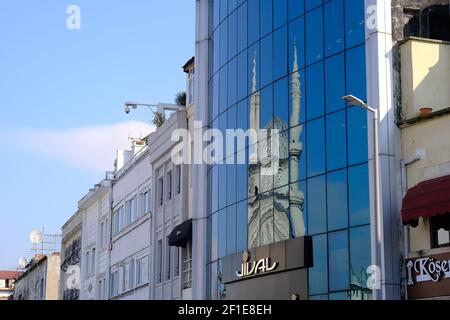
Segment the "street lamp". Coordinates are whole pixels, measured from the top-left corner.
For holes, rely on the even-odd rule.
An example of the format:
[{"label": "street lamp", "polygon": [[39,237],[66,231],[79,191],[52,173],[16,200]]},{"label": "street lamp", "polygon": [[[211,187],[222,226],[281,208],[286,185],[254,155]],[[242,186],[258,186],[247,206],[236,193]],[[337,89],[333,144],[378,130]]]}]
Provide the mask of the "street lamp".
[{"label": "street lamp", "polygon": [[[373,114],[373,123],[374,165],[374,171],[375,205],[375,209],[370,218],[372,227],[371,230],[371,253],[372,265],[378,266],[377,262],[378,258],[377,251],[377,242],[380,246],[381,272],[381,288],[382,297],[385,297],[384,278],[384,245],[382,219],[381,203],[380,180],[380,169],[379,146],[378,136],[379,126],[379,114],[378,109],[371,108],[363,100],[351,95],[345,95],[342,99],[354,106],[360,106],[367,110]],[[376,299],[378,298],[376,285],[372,289],[373,298]]]}]

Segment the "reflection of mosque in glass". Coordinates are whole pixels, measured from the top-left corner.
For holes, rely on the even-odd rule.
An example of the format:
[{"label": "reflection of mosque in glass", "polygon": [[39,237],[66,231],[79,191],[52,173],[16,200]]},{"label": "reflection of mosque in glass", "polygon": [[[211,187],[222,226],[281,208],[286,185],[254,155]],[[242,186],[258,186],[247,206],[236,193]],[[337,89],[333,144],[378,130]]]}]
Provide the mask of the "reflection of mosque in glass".
[{"label": "reflection of mosque in glass", "polygon": [[[300,125],[300,105],[301,95],[297,48],[294,42],[294,56],[293,71],[291,78],[292,109],[289,121],[289,125],[279,117],[275,116],[265,127],[269,132],[269,136],[258,142],[252,141],[253,147],[257,149],[252,153],[258,155],[257,159],[250,159],[248,171],[248,247],[252,248],[305,235],[305,225],[303,215],[304,192],[298,189],[298,184],[288,185],[290,181],[298,181],[299,175],[298,166],[303,150],[303,146],[300,140],[304,125]],[[256,89],[256,71],[257,57],[255,52],[253,63],[252,92],[250,99],[250,129],[256,130],[260,129],[260,93]],[[262,175],[262,168],[274,167],[273,160],[278,161],[278,171],[272,175]],[[272,143],[270,134],[271,130],[277,130],[279,136],[276,143]],[[278,159],[271,157],[274,153],[278,154]],[[274,147],[280,149],[272,153]]]}]

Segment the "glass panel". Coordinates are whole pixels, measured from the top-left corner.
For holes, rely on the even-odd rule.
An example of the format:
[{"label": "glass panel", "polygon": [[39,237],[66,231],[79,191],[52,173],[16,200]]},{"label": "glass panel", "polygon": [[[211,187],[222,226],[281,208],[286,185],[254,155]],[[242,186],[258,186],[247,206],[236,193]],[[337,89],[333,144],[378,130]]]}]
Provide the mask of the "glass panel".
[{"label": "glass panel", "polygon": [[347,48],[364,43],[365,37],[365,14],[364,1],[356,0],[345,0],[345,18],[346,40],[346,44]]},{"label": "glass panel", "polygon": [[225,68],[220,69],[219,74],[220,78],[219,99],[219,112],[221,113],[226,110],[227,106],[227,101],[228,89],[227,91],[228,84],[227,67],[223,67]]},{"label": "glass panel", "polygon": [[346,137],[347,133],[346,122],[346,114],[345,110],[330,114],[326,118],[326,132],[327,140],[326,138],[327,160],[327,170],[330,171],[342,168],[346,166],[347,162],[347,150]]},{"label": "glass panel", "polygon": [[294,238],[306,235],[307,233],[307,215],[308,217],[307,208],[307,185],[306,181],[301,181],[290,185],[290,194],[289,192],[290,199],[293,199],[299,205],[290,205],[290,214],[289,218],[290,222],[290,237]]},{"label": "glass panel", "polygon": [[317,7],[318,6],[322,4],[322,0],[305,0],[305,3],[306,11],[310,10]]},{"label": "glass panel", "polygon": [[350,300],[349,297],[349,292],[345,291],[344,292],[330,293],[329,298],[331,300],[340,300],[338,301]]},{"label": "glass panel", "polygon": [[330,231],[342,229],[348,227],[348,208],[347,185],[347,170],[346,169],[334,172],[327,174],[327,199],[328,221],[328,230]]},{"label": "glass panel", "polygon": [[289,82],[287,77],[286,77],[274,83],[274,112],[276,121],[280,123],[276,125],[281,133],[281,131],[287,130],[289,123],[289,91],[288,86]]},{"label": "glass panel", "polygon": [[311,64],[320,60],[323,59],[323,19],[322,8],[319,8],[306,14],[306,61],[307,65]]},{"label": "glass panel", "polygon": [[217,213],[211,216],[211,260],[213,261],[217,259],[218,257],[218,246],[219,236],[218,231],[219,233],[218,226],[218,215]]},{"label": "glass panel", "polygon": [[220,19],[220,0],[213,0],[213,29],[214,29],[219,25]]},{"label": "glass panel", "polygon": [[237,204],[237,244],[236,251],[239,252],[247,249],[247,201],[243,201]]},{"label": "glass panel", "polygon": [[[297,157],[291,157],[290,160],[291,164],[290,175],[290,182],[294,182],[296,181],[305,179],[306,177],[307,150],[306,145],[306,127],[303,123],[302,125],[297,126],[290,129],[290,150],[295,153],[299,153]],[[297,172],[292,168],[297,165]],[[300,144],[296,143],[300,140]]]},{"label": "glass panel", "polygon": [[[305,78],[305,72],[304,70],[290,74],[289,93],[290,104],[289,109],[291,113],[290,117],[293,117],[291,121],[290,126],[292,127],[299,123],[304,123],[306,120],[306,109],[304,96],[305,90],[306,79]],[[298,113],[299,105],[300,103],[300,110]]]},{"label": "glass panel", "polygon": [[273,48],[272,33],[264,38],[260,42],[260,49],[261,59],[260,70],[261,74],[260,78],[261,84],[261,88],[272,82],[273,74],[272,76],[273,52]]},{"label": "glass panel", "polygon": [[[237,183],[236,186],[236,200],[239,201],[243,200],[247,198],[247,164],[238,163],[236,166],[237,173],[236,174]],[[237,159],[244,158],[246,162],[247,160],[247,150],[249,149],[244,149],[237,152]]]},{"label": "glass panel", "polygon": [[247,47],[247,33],[248,35],[247,26],[247,2],[246,2],[238,8],[237,15],[238,15],[237,20],[238,29],[237,36],[237,46],[238,52],[240,52]]},{"label": "glass panel", "polygon": [[[287,0],[274,0],[274,29],[276,29],[285,24],[286,24],[287,20]],[[270,2],[272,1],[268,1],[266,2]]]},{"label": "glass panel", "polygon": [[249,114],[247,102],[247,98],[238,103],[237,108],[237,115],[236,128],[246,130],[248,129],[248,120]]},{"label": "glass panel", "polygon": [[219,166],[215,165],[217,166],[212,167],[211,172],[212,170],[211,184],[212,182],[211,191],[211,211],[212,213],[216,212],[219,208]]},{"label": "glass panel", "polygon": [[288,12],[289,20],[291,20],[297,17],[303,13],[304,11],[304,0],[288,0]]},{"label": "glass panel", "polygon": [[252,94],[255,90],[259,90],[260,86],[260,81],[259,83],[260,75],[260,71],[259,73],[260,64],[259,42],[254,45],[250,47],[247,52],[247,71],[248,69],[247,77],[248,95]]},{"label": "glass panel", "polygon": [[287,41],[287,27],[285,26],[274,32],[273,37],[273,48],[274,52],[273,63],[273,78],[274,80],[278,79],[287,75],[287,54],[288,56],[287,49],[288,48]]},{"label": "glass panel", "polygon": [[325,132],[324,121],[323,117],[318,119],[307,123],[307,160],[308,176],[318,175],[325,172]]},{"label": "glass panel", "polygon": [[228,167],[227,168],[227,191],[226,195],[227,201],[227,206],[236,202],[236,187],[237,183],[236,170],[236,165],[232,164],[228,164],[224,166]]},{"label": "glass panel", "polygon": [[334,0],[330,2],[325,4],[324,8],[325,38],[325,52],[326,56],[332,55],[336,53],[344,50],[344,23],[343,4],[343,0]]},{"label": "glass panel", "polygon": [[220,3],[220,19],[221,21],[227,16],[228,12],[228,0],[226,1],[221,0]]},{"label": "glass panel", "polygon": [[[260,230],[261,246],[275,242],[274,241],[274,209],[273,196],[272,192],[268,192],[260,194],[260,206],[259,210],[260,214]],[[265,177],[271,181],[273,181],[273,176],[265,176]],[[261,184],[264,185],[264,176]]]},{"label": "glass panel", "polygon": [[[303,16],[289,23],[289,72],[294,72],[301,69],[305,66],[305,20]],[[294,65],[295,57],[297,59],[298,69],[294,69]],[[295,47],[297,50],[297,57],[295,55]]]},{"label": "glass panel", "polygon": [[228,99],[227,103],[229,107],[235,104],[237,100],[237,59],[235,58],[232,60],[227,64],[228,68],[228,81],[227,85],[228,89]]},{"label": "glass panel", "polygon": [[328,291],[328,276],[327,241],[327,235],[325,234],[313,237],[313,255],[314,267],[309,269],[309,292],[311,295],[327,293]]},{"label": "glass panel", "polygon": [[222,209],[222,210],[218,212],[218,236],[219,234],[218,241],[218,253],[220,259],[226,255],[227,239],[227,211],[226,209]]},{"label": "glass panel", "polygon": [[365,51],[365,46],[363,45],[347,51],[347,64],[346,62],[347,69],[346,73],[347,77],[347,93],[351,94],[356,96],[364,101],[368,100],[367,99],[366,88],[366,74]]},{"label": "glass panel", "polygon": [[319,295],[311,296],[310,295],[309,300],[328,300],[328,295],[324,294],[325,295]]},{"label": "glass panel", "polygon": [[268,34],[272,32],[273,23],[272,21],[273,9],[273,5],[271,0],[263,0],[261,1],[260,2],[260,36],[263,37]]},{"label": "glass panel", "polygon": [[[285,199],[290,199],[289,194],[290,194],[289,190],[290,188],[289,184],[274,190],[274,195],[273,199],[274,203],[274,211],[273,215],[274,225],[274,241],[276,242],[286,240],[290,238],[290,202]],[[292,214],[302,214],[298,210]],[[277,176],[281,176],[284,174],[280,174]],[[298,217],[302,220],[302,216]]]},{"label": "glass panel", "polygon": [[327,231],[326,202],[326,182],[325,176],[319,176],[308,180],[307,191],[308,189],[308,233],[311,235],[322,233]]},{"label": "glass panel", "polygon": [[348,289],[349,285],[349,263],[348,240],[348,230],[328,234],[329,252],[329,290],[332,291],[340,290],[344,290]]},{"label": "glass panel", "polygon": [[329,113],[341,109],[345,108],[345,102],[342,98],[345,94],[345,62],[344,55],[345,54],[341,53],[325,60],[325,89],[326,109],[327,113]]},{"label": "glass panel", "polygon": [[[219,164],[218,166],[219,176],[219,182],[218,180],[219,186],[219,195],[225,195],[227,191],[227,176],[226,178],[227,170],[227,166],[223,164]],[[226,197],[224,196],[219,196],[219,209],[220,209],[226,206]]]},{"label": "glass panel", "polygon": [[367,224],[370,223],[370,210],[369,187],[368,164],[348,168],[349,194],[349,201],[350,223],[351,226]]},{"label": "glass panel", "polygon": [[237,24],[237,12],[233,12],[228,18],[228,60],[232,59],[237,53],[237,31],[238,33]]},{"label": "glass panel", "polygon": [[214,75],[219,69],[220,65],[220,42],[219,35],[220,37],[219,30],[218,28],[214,33],[213,36],[213,71]]},{"label": "glass panel", "polygon": [[352,107],[347,110],[348,126],[348,159],[349,165],[361,163],[368,161],[368,140],[367,117],[367,111],[360,107]]},{"label": "glass panel", "polygon": [[227,215],[226,219],[227,231],[227,255],[230,255],[236,252],[236,236],[237,228],[236,209],[236,205],[232,205],[227,208]]},{"label": "glass panel", "polygon": [[372,300],[372,291],[367,288],[367,281],[368,275],[366,271],[371,264],[370,235],[370,227],[367,226],[350,229],[350,261],[351,283],[351,300]]},{"label": "glass panel", "polygon": [[228,0],[228,12],[229,14],[235,10],[237,6],[238,2],[237,0]]},{"label": "glass panel", "polygon": [[244,98],[247,97],[248,83],[247,72],[248,72],[247,65],[247,51],[245,50],[240,54],[239,54],[237,62],[237,100],[239,101]]},{"label": "glass panel", "polygon": [[306,71],[306,77],[307,81],[306,90],[306,102],[307,110],[306,114],[308,120],[314,119],[320,116],[324,115],[325,104],[324,99],[324,72],[323,61],[307,68]]},{"label": "glass panel", "polygon": [[261,101],[260,114],[260,128],[268,128],[269,124],[272,122],[273,118],[273,86],[271,85],[262,90],[261,92],[261,96],[260,101]]},{"label": "glass panel", "polygon": [[220,40],[219,46],[220,50],[219,55],[219,67],[222,67],[227,61],[228,56],[227,41],[227,20],[226,20],[220,24],[218,29],[219,31],[219,42]]},{"label": "glass panel", "polygon": [[248,0],[248,44],[252,44],[259,39],[260,35],[260,29],[259,31],[260,23],[260,17],[259,0]]}]

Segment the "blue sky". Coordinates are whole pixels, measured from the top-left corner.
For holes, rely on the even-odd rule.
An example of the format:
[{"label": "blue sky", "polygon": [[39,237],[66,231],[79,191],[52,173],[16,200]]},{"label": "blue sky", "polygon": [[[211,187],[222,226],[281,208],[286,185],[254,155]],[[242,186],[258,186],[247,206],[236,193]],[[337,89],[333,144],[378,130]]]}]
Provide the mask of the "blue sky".
[{"label": "blue sky", "polygon": [[[0,0],[0,182],[0,218],[2,229],[0,233],[0,269],[15,269],[20,256],[30,256],[31,244],[28,239],[30,231],[44,226],[49,233],[59,233],[62,225],[76,210],[77,201],[112,168],[114,150],[127,146],[129,136],[149,133],[151,114],[145,108],[126,116],[122,107],[124,101],[129,100],[149,103],[172,102],[176,93],[185,89],[185,76],[180,67],[194,54],[194,34],[195,0],[67,0]],[[67,7],[73,4],[81,8],[81,30],[70,30],[66,28]]]}]

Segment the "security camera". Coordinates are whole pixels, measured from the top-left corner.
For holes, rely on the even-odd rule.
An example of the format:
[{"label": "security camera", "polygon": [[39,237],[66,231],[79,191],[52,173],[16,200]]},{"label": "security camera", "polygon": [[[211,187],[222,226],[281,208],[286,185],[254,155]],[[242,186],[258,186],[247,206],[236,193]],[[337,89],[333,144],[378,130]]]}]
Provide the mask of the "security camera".
[{"label": "security camera", "polygon": [[130,113],[130,108],[127,104],[124,109],[125,113],[128,114]]}]

